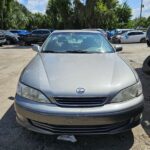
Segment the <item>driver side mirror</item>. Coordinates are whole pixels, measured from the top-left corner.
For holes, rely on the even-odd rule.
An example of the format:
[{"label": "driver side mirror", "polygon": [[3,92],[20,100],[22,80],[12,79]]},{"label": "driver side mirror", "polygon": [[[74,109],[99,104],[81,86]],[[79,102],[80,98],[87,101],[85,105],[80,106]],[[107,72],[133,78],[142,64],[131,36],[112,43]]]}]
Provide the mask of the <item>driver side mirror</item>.
[{"label": "driver side mirror", "polygon": [[32,47],[33,51],[40,52],[41,51],[41,47],[39,45],[35,44],[33,44]]},{"label": "driver side mirror", "polygon": [[116,51],[117,52],[122,51],[123,47],[120,45],[115,45],[114,47]]}]

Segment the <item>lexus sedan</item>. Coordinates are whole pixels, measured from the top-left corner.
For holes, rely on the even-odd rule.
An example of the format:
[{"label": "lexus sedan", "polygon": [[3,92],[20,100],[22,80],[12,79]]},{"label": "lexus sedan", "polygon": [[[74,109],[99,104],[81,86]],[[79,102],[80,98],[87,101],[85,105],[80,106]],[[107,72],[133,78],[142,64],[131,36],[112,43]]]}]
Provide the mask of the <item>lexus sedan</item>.
[{"label": "lexus sedan", "polygon": [[137,74],[134,70],[117,52],[122,50],[122,46],[116,46],[113,48],[107,40],[97,31],[75,30],[62,30],[58,31],[54,31],[46,40],[42,47],[34,45],[33,49],[38,53],[25,68],[22,73],[18,85],[15,100],[16,119],[18,123],[30,130],[46,134],[92,134],[114,134],[127,131],[136,126],[140,123],[142,110],[143,110],[143,96],[141,83]]}]

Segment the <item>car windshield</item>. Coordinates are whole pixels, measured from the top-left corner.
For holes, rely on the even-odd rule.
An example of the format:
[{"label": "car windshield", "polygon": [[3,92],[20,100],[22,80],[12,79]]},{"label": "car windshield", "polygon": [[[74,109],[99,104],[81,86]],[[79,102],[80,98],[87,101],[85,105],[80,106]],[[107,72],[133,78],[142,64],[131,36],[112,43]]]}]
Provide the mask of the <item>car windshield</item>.
[{"label": "car windshield", "polygon": [[42,52],[52,52],[71,53],[84,53],[82,52],[89,53],[110,53],[114,52],[114,50],[112,46],[110,44],[100,33],[92,32],[58,32],[60,33],[55,32],[57,33],[52,33],[50,37],[46,40],[45,44],[43,45]]}]

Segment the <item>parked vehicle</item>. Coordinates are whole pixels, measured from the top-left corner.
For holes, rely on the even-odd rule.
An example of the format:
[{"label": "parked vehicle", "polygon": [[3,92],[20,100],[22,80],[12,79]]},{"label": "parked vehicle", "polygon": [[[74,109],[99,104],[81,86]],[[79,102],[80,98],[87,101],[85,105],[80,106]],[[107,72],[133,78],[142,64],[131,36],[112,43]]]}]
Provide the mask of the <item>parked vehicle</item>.
[{"label": "parked vehicle", "polygon": [[130,31],[126,32],[123,34],[115,36],[112,37],[111,41],[114,43],[140,43],[138,42],[143,43],[147,42],[146,41],[146,33],[141,31],[135,30],[134,31]]},{"label": "parked vehicle", "polygon": [[135,29],[115,29],[111,31],[111,35],[113,36],[120,35],[124,33],[129,31],[133,31]]},{"label": "parked vehicle", "polygon": [[148,29],[147,28],[146,38],[147,46],[150,47],[150,25]]},{"label": "parked vehicle", "polygon": [[108,38],[107,35],[107,31],[106,33],[103,29],[97,28],[94,29],[94,28],[90,29],[83,29],[85,30],[98,31],[106,38]]},{"label": "parked vehicle", "polygon": [[31,34],[29,34],[25,36],[20,38],[21,43],[26,44],[24,45],[29,45],[33,44],[40,43],[40,44],[44,42],[50,34],[51,32],[51,30],[47,29],[37,29],[33,31],[32,30]]},{"label": "parked vehicle", "polygon": [[111,31],[108,30],[106,31],[107,35],[107,39],[110,40],[111,40],[112,35],[113,36],[111,32]]},{"label": "parked vehicle", "polygon": [[10,32],[17,35],[21,37],[24,36],[28,35],[29,33],[30,35],[30,32],[26,30],[9,30]]},{"label": "parked vehicle", "polygon": [[131,129],[140,123],[141,115],[143,108],[143,98],[141,82],[137,74],[116,52],[122,50],[122,46],[115,46],[115,50],[110,44],[98,31],[72,30],[63,30],[61,31],[54,31],[43,45],[42,47],[36,45],[32,48],[38,53],[23,71],[18,84],[17,93],[15,99],[15,107],[18,123],[27,128],[34,131],[47,134],[113,134]]},{"label": "parked vehicle", "polygon": [[6,44],[9,44],[7,45],[12,44],[16,44],[20,41],[19,40],[17,35],[12,33],[9,31],[4,31],[4,33],[6,40]]},{"label": "parked vehicle", "polygon": [[2,46],[6,41],[6,39],[4,34],[0,29],[0,46]]}]

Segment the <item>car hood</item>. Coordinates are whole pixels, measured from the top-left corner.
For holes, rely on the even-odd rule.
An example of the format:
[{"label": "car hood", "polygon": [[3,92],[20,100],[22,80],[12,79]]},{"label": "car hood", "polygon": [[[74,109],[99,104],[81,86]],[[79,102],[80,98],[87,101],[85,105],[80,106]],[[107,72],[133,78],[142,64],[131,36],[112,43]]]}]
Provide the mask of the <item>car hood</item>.
[{"label": "car hood", "polygon": [[21,82],[22,82],[30,86],[40,90],[48,96],[78,96],[78,93],[76,91],[77,88],[84,88],[85,92],[81,96],[105,96],[112,95],[125,88],[131,85],[136,83],[136,79],[135,75],[130,67],[119,57],[117,53],[93,54],[60,54],[43,53],[35,55],[35,57],[24,70],[21,77]]}]

